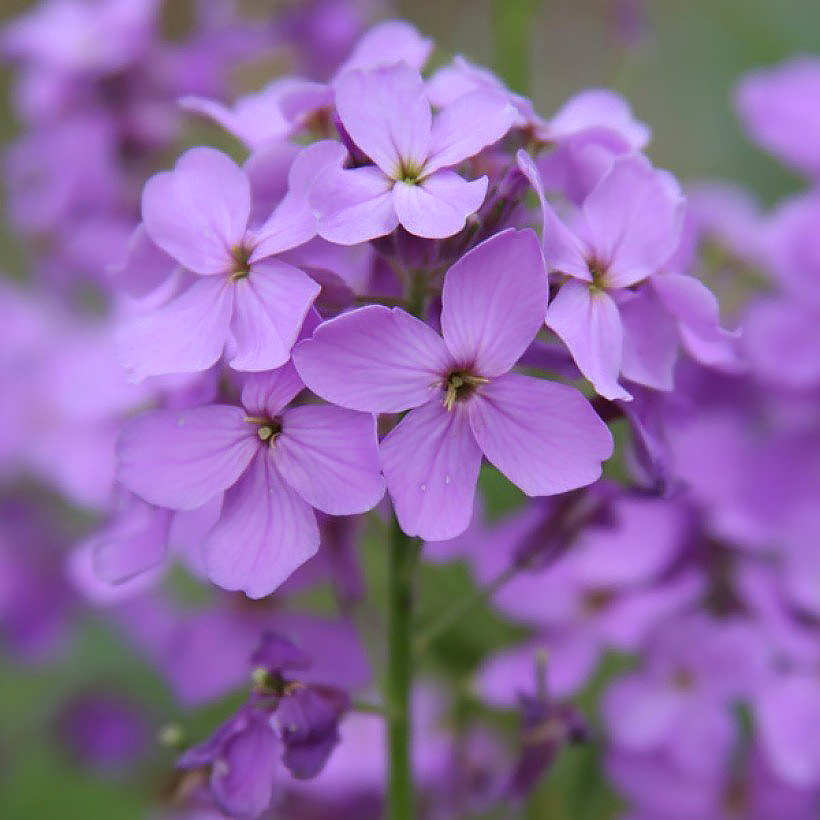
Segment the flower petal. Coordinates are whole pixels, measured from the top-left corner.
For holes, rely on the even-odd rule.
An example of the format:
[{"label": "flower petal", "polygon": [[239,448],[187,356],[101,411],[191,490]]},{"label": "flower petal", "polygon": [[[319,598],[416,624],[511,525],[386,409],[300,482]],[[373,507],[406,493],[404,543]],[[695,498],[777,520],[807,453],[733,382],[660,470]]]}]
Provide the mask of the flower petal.
[{"label": "flower petal", "polygon": [[370,28],[361,38],[350,55],[339,69],[339,74],[354,68],[367,68],[378,65],[402,62],[421,70],[434,46],[432,40],[422,37],[412,25],[401,21],[385,21]]},{"label": "flower petal", "polygon": [[624,378],[658,390],[670,391],[674,385],[674,370],[678,352],[678,333],[669,313],[650,289],[643,287],[637,293],[626,292],[618,307],[623,324],[623,355],[621,371]]},{"label": "flower petal", "polygon": [[398,219],[407,231],[417,236],[434,239],[452,236],[464,228],[467,218],[479,208],[485,198],[488,184],[486,175],[472,181],[467,181],[453,171],[439,170],[418,184],[397,182],[392,190],[393,203]]},{"label": "flower petal", "polygon": [[553,116],[548,123],[547,130],[552,139],[561,140],[585,130],[604,128],[614,131],[622,136],[633,148],[642,149],[646,147],[651,136],[651,130],[643,123],[636,120],[627,102],[621,95],[606,89],[589,89],[570,98]]},{"label": "flower petal", "polygon": [[204,546],[205,563],[209,578],[224,589],[244,591],[250,598],[261,598],[273,592],[302,564],[315,554],[319,545],[319,533],[313,510],[281,477],[273,463],[270,450],[262,449],[240,480],[226,494],[221,517]]},{"label": "flower petal", "polygon": [[336,82],[336,108],[344,128],[358,147],[390,178],[400,179],[404,169],[421,169],[428,155],[430,139],[432,115],[423,80],[417,70],[404,62],[366,70],[353,70],[343,73]]},{"label": "flower petal", "polygon": [[293,353],[294,363],[306,385],[319,396],[342,407],[369,412],[399,412],[422,404],[438,391],[450,361],[443,341],[429,326],[398,308],[391,309],[380,305],[370,305],[343,314],[320,325],[311,339],[298,344]]},{"label": "flower petal", "polygon": [[171,511],[150,506],[134,496],[129,495],[124,507],[113,522],[86,542],[91,551],[94,571],[101,581],[114,585],[122,584],[160,565],[166,558],[168,547],[168,536],[173,514]]},{"label": "flower petal", "polygon": [[597,415],[588,400],[575,388],[548,381],[515,374],[506,374],[483,386],[468,402],[470,425],[480,448],[489,461],[528,495],[551,495],[591,484],[601,476],[601,463],[612,455],[613,444],[609,430]]},{"label": "flower petal", "polygon": [[616,157],[610,169],[583,203],[583,214],[588,232],[586,239],[592,247],[599,263],[606,268],[606,286],[613,288],[628,287],[655,273],[678,247],[683,223],[684,198],[672,175],[655,170],[640,154]]},{"label": "flower petal", "polygon": [[541,176],[532,159],[523,149],[519,149],[516,157],[518,166],[536,192],[542,212],[542,229],[541,240],[548,271],[560,272],[585,281],[591,281],[591,275],[582,242],[566,227],[546,200]]},{"label": "flower petal", "polygon": [[243,407],[252,415],[266,415],[271,418],[278,416],[282,411],[305,386],[290,360],[284,365],[272,371],[266,372],[249,373],[245,378],[242,386],[241,399]]},{"label": "flower petal", "polygon": [[277,368],[287,361],[307,313],[320,290],[319,285],[299,269],[276,259],[254,264],[249,275],[235,282],[235,306],[231,329],[236,354],[229,360],[229,365],[236,370],[259,371]]},{"label": "flower petal", "polygon": [[145,228],[153,242],[187,268],[201,274],[227,273],[235,262],[230,251],[242,242],[251,210],[250,184],[244,172],[225,154],[213,148],[197,147],[189,150],[179,159],[173,171],[156,174],[147,183],[142,194],[142,211]]},{"label": "flower petal", "polygon": [[592,290],[585,282],[567,281],[549,305],[546,316],[546,323],[565,343],[581,373],[591,382],[599,394],[609,399],[631,399],[630,395],[617,382],[621,365],[623,345],[623,329],[617,306],[610,296],[600,289]]},{"label": "flower petal", "polygon": [[412,536],[419,536],[429,541],[445,540],[461,534],[467,527],[471,519],[476,485],[481,462],[481,453],[471,431],[467,415],[460,406],[448,413],[441,401],[433,400],[411,411],[387,436],[381,443],[382,466],[397,517],[403,531]]},{"label": "flower petal", "polygon": [[227,280],[220,277],[196,280],[188,289],[158,310],[132,318],[120,328],[116,340],[119,361],[131,374],[133,380],[138,382],[149,376],[204,371],[213,365],[223,352],[228,334],[234,298],[233,288]]},{"label": "flower petal", "polygon": [[718,302],[714,295],[704,284],[694,277],[680,274],[665,273],[650,278],[650,284],[666,308],[677,318],[682,342],[691,356],[701,363],[709,366],[733,368],[739,366],[738,357],[734,342],[740,334],[723,329],[720,324],[720,311]]},{"label": "flower petal", "polygon": [[616,681],[607,689],[602,703],[603,713],[609,729],[618,744],[632,750],[647,750],[668,742],[685,702],[683,694],[671,687],[633,675]]},{"label": "flower petal", "polygon": [[310,145],[303,149],[293,162],[288,175],[288,192],[263,225],[253,232],[252,240],[254,247],[250,259],[252,263],[272,255],[280,253],[303,244],[315,236],[317,230],[316,217],[309,204],[309,195],[315,180],[327,170],[340,167],[348,155],[344,146],[334,141],[324,140]]},{"label": "flower petal", "polygon": [[259,446],[252,429],[244,420],[245,412],[239,407],[213,405],[179,411],[150,410],[126,423],[118,441],[118,476],[123,485],[149,503],[178,510],[194,510],[235,483],[247,466]]},{"label": "flower petal", "polygon": [[392,194],[393,182],[375,167],[365,167],[348,170],[328,168],[315,182],[308,198],[317,218],[317,231],[322,238],[340,245],[354,245],[392,232],[398,225]]},{"label": "flower petal", "polygon": [[273,456],[277,468],[284,479],[312,506],[332,515],[347,515],[365,512],[373,508],[383,496],[385,487],[380,468],[375,417],[369,414],[328,406],[303,406],[288,410],[282,418],[282,433],[275,442]]},{"label": "flower petal", "polygon": [[508,132],[516,117],[516,111],[503,92],[484,88],[475,90],[460,96],[438,113],[433,122],[430,144],[430,155],[424,167],[424,173],[429,174],[439,169],[453,166],[477,154],[486,147],[498,141]]},{"label": "flower petal", "polygon": [[543,323],[548,299],[547,277],[537,237],[531,230],[517,231],[510,229],[488,239],[472,249],[455,263],[446,274],[443,287],[441,323],[445,344],[456,362],[475,366],[482,376],[497,376],[509,370],[532,342]]}]

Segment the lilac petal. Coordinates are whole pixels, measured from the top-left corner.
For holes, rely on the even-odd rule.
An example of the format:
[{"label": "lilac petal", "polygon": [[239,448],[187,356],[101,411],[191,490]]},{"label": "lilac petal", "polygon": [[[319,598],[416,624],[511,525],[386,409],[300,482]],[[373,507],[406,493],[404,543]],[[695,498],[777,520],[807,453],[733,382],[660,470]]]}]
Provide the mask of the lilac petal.
[{"label": "lilac petal", "polygon": [[[686,526],[685,513],[674,503],[662,500],[624,497],[613,504],[614,526],[590,527],[573,545],[573,575],[586,586],[600,588],[648,583],[668,568],[680,552],[685,540]],[[622,559],[627,553],[630,557],[629,562]]]},{"label": "lilac petal", "polygon": [[678,335],[667,311],[650,289],[642,288],[638,293],[630,293],[619,303],[619,310],[623,324],[623,355],[621,371],[624,378],[658,390],[670,391],[674,385],[674,371],[678,350]]},{"label": "lilac petal", "polygon": [[117,335],[118,358],[123,366],[130,371],[134,381],[139,382],[148,376],[205,371],[221,357],[227,339],[234,300],[234,289],[228,281],[220,277],[203,279],[194,282],[188,289],[161,308],[153,312],[135,317],[123,325]]},{"label": "lilac petal", "polygon": [[593,483],[601,476],[601,462],[611,457],[613,446],[611,435],[586,398],[576,389],[556,383],[515,374],[506,374],[481,387],[468,403],[470,426],[483,453],[505,476],[530,496],[556,494]]},{"label": "lilac petal", "polygon": [[243,168],[251,186],[253,204],[250,223],[256,225],[262,224],[286,195],[288,188],[288,176],[293,163],[301,150],[301,146],[277,140],[266,143],[253,151],[244,163]]},{"label": "lilac petal", "polygon": [[481,453],[470,429],[467,413],[459,406],[448,412],[440,401],[433,400],[411,411],[381,442],[382,465],[388,488],[402,530],[409,535],[419,536],[429,541],[437,541],[455,537],[466,529],[471,519],[476,485],[481,462]]},{"label": "lilac petal", "polygon": [[260,716],[228,740],[211,770],[211,790],[220,807],[231,817],[258,817],[268,809],[272,800],[275,776],[281,752],[280,744],[275,734],[264,718]]},{"label": "lilac petal", "polygon": [[179,411],[151,410],[127,422],[122,431],[117,448],[119,461],[118,476],[123,485],[150,503],[179,510],[194,510],[235,483],[246,468],[259,446],[252,427],[246,421],[242,408],[216,405]]},{"label": "lilac petal", "polygon": [[232,591],[241,590],[250,598],[261,598],[273,592],[301,565],[317,552],[319,544],[319,533],[313,509],[282,478],[273,463],[270,450],[262,449],[239,481],[226,493],[221,517],[204,546],[204,558],[209,578],[217,585]]},{"label": "lilac petal", "polygon": [[713,776],[729,757],[736,742],[736,719],[723,703],[690,701],[686,705],[680,717],[675,738],[669,748],[670,761],[681,770],[697,776]]},{"label": "lilac petal", "polygon": [[303,127],[308,124],[310,118],[323,110],[332,110],[334,101],[333,90],[330,85],[323,83],[304,79],[292,78],[290,86],[282,95],[279,101],[279,108],[287,120],[295,126]]},{"label": "lilac petal", "polygon": [[211,120],[245,144],[248,148],[253,149],[270,140],[287,138],[294,129],[293,123],[285,117],[280,109],[279,102],[284,94],[291,91],[294,82],[293,78],[279,78],[257,92],[240,97],[231,108],[215,100],[194,95],[185,96],[178,100],[179,106],[185,110]]},{"label": "lilac petal", "polygon": [[169,532],[172,515],[170,511],[153,507],[130,495],[127,506],[110,525],[91,539],[89,548],[92,553],[94,571],[101,580],[111,584],[122,584],[160,565],[166,558]]},{"label": "lilac petal", "polygon": [[336,83],[336,107],[342,123],[355,144],[388,176],[400,180],[405,169],[421,169],[428,155],[432,116],[423,81],[418,71],[404,62],[365,71],[351,70],[341,75]]},{"label": "lilac petal", "polygon": [[354,245],[392,232],[398,225],[392,194],[393,182],[378,169],[372,166],[348,170],[340,169],[328,169],[315,181],[309,196],[310,204],[316,213],[318,234],[326,240],[343,245]]},{"label": "lilac petal", "polygon": [[563,139],[574,134],[593,128],[607,128],[623,136],[633,148],[642,149],[646,147],[651,136],[651,131],[646,125],[634,119],[628,104],[620,94],[604,89],[589,89],[570,98],[549,121],[548,132],[552,139]]},{"label": "lilac petal", "polygon": [[771,681],[759,697],[757,712],[761,740],[768,754],[773,769],[785,781],[799,787],[815,787],[820,771],[820,695],[815,677],[793,673],[782,675],[779,680]]},{"label": "lilac petal", "polygon": [[567,281],[549,305],[546,316],[546,323],[565,343],[582,374],[590,381],[599,394],[609,399],[631,399],[630,395],[618,383],[623,347],[623,328],[617,306],[609,295],[582,282]]},{"label": "lilac petal", "polygon": [[721,328],[719,304],[713,293],[701,282],[693,277],[679,274],[664,273],[650,279],[650,284],[668,311],[678,319],[681,339],[688,352],[698,361],[709,366],[731,366],[737,363],[738,357],[732,342],[739,335]]},{"label": "lilac petal", "polygon": [[669,258],[677,248],[682,230],[684,199],[677,184],[669,174],[655,170],[644,157],[636,155],[615,158],[610,169],[586,199],[583,206],[583,214],[588,232],[587,240],[593,248],[598,262],[606,268],[606,287],[623,288],[636,283],[656,272]]},{"label": "lilac petal", "polygon": [[305,406],[290,409],[283,415],[281,435],[275,441],[273,457],[277,468],[286,482],[312,506],[332,515],[351,515],[372,509],[384,495],[384,481],[381,477],[375,419],[372,415],[335,407],[319,406]]},{"label": "lilac petal", "polygon": [[396,182],[392,192],[392,200],[398,219],[406,230],[414,235],[433,239],[446,238],[455,234],[464,228],[467,218],[479,208],[485,198],[488,184],[486,175],[472,181],[467,181],[453,171],[439,170],[419,183]]},{"label": "lilac petal", "polygon": [[429,326],[398,308],[391,309],[380,305],[370,305],[341,315],[322,324],[310,339],[297,345],[293,353],[294,364],[305,383],[315,393],[328,401],[350,409],[371,412],[399,412],[424,403],[439,390],[441,381],[446,374],[450,359],[442,340]]},{"label": "lilac petal", "polygon": [[153,242],[188,269],[201,274],[227,273],[235,263],[231,250],[242,243],[251,210],[250,182],[240,168],[226,155],[212,148],[198,147],[189,150],[179,159],[173,171],[156,174],[146,183],[142,198],[142,211],[145,228]]},{"label": "lilac petal", "polygon": [[287,361],[307,313],[320,290],[319,285],[297,268],[276,260],[270,260],[253,265],[250,274],[235,283],[235,305],[231,331],[236,353],[228,362],[233,369],[245,371],[260,371],[279,367]]},{"label": "lilac petal", "polygon": [[820,333],[817,320],[817,311],[794,301],[768,298],[752,305],[745,315],[743,327],[746,347],[752,368],[765,380],[774,384],[804,389],[817,385],[820,380]]},{"label": "lilac petal", "polygon": [[303,686],[283,698],[272,720],[272,724],[277,728],[284,747],[283,762],[296,779],[310,779],[319,774],[339,740],[339,722],[350,705],[350,698],[343,690],[330,686]]},{"label": "lilac petal", "polygon": [[519,149],[516,156],[518,167],[531,184],[539,199],[542,215],[542,233],[541,238],[547,270],[560,272],[588,282],[592,280],[583,244],[563,223],[546,200],[541,176],[532,159],[523,149]]},{"label": "lilac petal", "polygon": [[445,344],[456,363],[475,367],[482,376],[493,377],[508,371],[530,345],[544,321],[548,297],[547,278],[537,238],[531,230],[517,231],[510,229],[485,240],[462,257],[446,273],[443,287],[441,323]]},{"label": "lilac petal", "polygon": [[169,278],[177,267],[176,261],[155,245],[147,235],[144,225],[139,224],[129,239],[124,258],[120,264],[111,267],[109,271],[115,283],[123,288],[129,295],[138,297],[146,295],[158,287]]},{"label": "lilac petal", "polygon": [[252,263],[271,255],[280,253],[303,244],[316,235],[316,218],[309,204],[309,194],[316,179],[330,169],[341,167],[347,155],[346,149],[340,143],[324,140],[310,145],[303,149],[293,162],[288,177],[288,193],[262,226],[253,232],[252,239],[254,246],[250,259]]},{"label": "lilac petal", "polygon": [[670,735],[676,728],[676,721],[684,705],[682,692],[636,676],[632,676],[617,681],[609,687],[603,698],[603,713],[610,732],[616,743],[632,750],[646,750],[655,748],[671,739]]},{"label": "lilac petal", "polygon": [[486,147],[498,141],[508,132],[516,117],[516,110],[509,102],[506,94],[488,89],[477,89],[461,96],[437,114],[432,125],[429,155],[423,171],[427,176],[439,169],[453,166],[477,154]]},{"label": "lilac petal", "polygon": [[243,383],[241,397],[242,404],[251,415],[264,416],[271,418],[278,416],[282,411],[305,386],[291,361],[270,372],[249,373]]},{"label": "lilac petal", "polygon": [[385,21],[373,27],[363,35],[350,55],[342,65],[337,73],[340,75],[346,71],[358,68],[365,69],[380,65],[404,62],[420,71],[433,48],[433,41],[420,35],[412,25],[401,21]]},{"label": "lilac petal", "polygon": [[737,88],[736,106],[749,134],[760,145],[791,166],[815,176],[820,172],[820,160],[816,147],[820,138],[820,113],[814,103],[820,93],[820,61],[815,57],[798,57],[771,68],[748,74]]}]

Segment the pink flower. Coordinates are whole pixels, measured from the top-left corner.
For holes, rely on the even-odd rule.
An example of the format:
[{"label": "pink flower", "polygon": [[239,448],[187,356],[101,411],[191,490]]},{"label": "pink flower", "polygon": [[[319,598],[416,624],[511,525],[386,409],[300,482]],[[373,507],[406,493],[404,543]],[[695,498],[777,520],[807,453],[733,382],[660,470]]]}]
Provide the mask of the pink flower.
[{"label": "pink flower", "polygon": [[315,235],[315,221],[307,206],[307,191],[314,176],[342,150],[332,142],[321,142],[306,148],[291,166],[288,193],[261,228],[250,229],[251,186],[244,172],[227,156],[212,148],[199,147],[189,150],[180,158],[173,171],[154,175],[144,187],[142,207],[145,232],[155,245],[196,276],[193,284],[157,311],[136,317],[124,326],[119,338],[121,359],[137,381],[152,375],[203,371],[215,363],[228,345],[230,366],[238,370],[262,372],[285,364],[307,312],[321,288],[308,275],[293,266],[272,257],[306,242]]},{"label": "pink flower", "polygon": [[[633,304],[641,295],[634,293],[634,287],[656,273],[675,251],[682,231],[684,199],[672,175],[655,170],[643,156],[635,154],[617,157],[583,203],[571,227],[562,222],[546,201],[535,165],[523,151],[519,151],[518,164],[540,195],[543,213],[543,248],[548,269],[568,277],[546,312],[546,324],[567,346],[581,372],[602,396],[611,399],[631,399],[630,395],[617,381],[621,374],[660,389],[670,389],[671,371],[677,349],[677,336],[666,315],[643,303]],[[625,340],[623,311],[626,307],[639,331]],[[703,313],[699,288],[693,299],[692,311]],[[668,276],[663,281],[673,288],[682,277]],[[682,284],[698,287],[693,279]]]},{"label": "pink flower", "polygon": [[365,71],[354,70],[344,73],[336,83],[336,107],[342,125],[354,144],[375,164],[345,170],[341,165],[317,178],[309,199],[318,216],[318,232],[324,238],[340,244],[354,244],[391,233],[400,224],[412,234],[428,238],[445,238],[458,232],[483,201],[487,190],[486,176],[469,182],[451,169],[506,135],[515,117],[515,110],[500,91],[481,89],[460,98],[434,116],[420,72],[405,63]]},{"label": "pink flower", "polygon": [[204,543],[204,564],[211,581],[227,589],[242,590],[253,599],[269,594],[319,549],[319,533],[313,507],[336,516],[369,511],[383,495],[384,485],[379,469],[374,420],[371,416],[334,407],[316,406],[286,407],[304,386],[290,363],[273,373],[248,375],[242,393],[242,406],[213,405],[184,410],[152,410],[132,420],[124,429],[119,444],[119,477],[125,486],[151,504],[176,510],[195,510],[225,492],[221,515]]},{"label": "pink flower", "polygon": [[409,534],[440,541],[460,534],[469,523],[482,454],[528,495],[550,495],[588,484],[600,477],[600,463],[612,454],[611,434],[583,396],[573,388],[508,372],[527,348],[542,324],[547,296],[547,281],[536,237],[532,232],[507,230],[482,243],[459,260],[446,274],[443,291],[442,338],[423,322],[402,311],[372,304],[323,323],[312,336],[294,349],[294,361],[303,379],[317,394],[344,407],[375,412],[399,412],[412,409],[381,443],[382,467],[401,527]]}]

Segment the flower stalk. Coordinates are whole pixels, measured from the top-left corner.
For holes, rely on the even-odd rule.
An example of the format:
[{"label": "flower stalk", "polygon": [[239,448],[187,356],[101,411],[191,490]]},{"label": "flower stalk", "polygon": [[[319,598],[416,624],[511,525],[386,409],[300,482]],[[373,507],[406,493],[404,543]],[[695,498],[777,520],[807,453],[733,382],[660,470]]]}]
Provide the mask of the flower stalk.
[{"label": "flower stalk", "polygon": [[388,783],[387,816],[392,820],[410,820],[414,815],[414,794],[411,755],[412,732],[411,721],[411,700],[413,669],[413,593],[415,571],[420,549],[419,540],[406,535],[394,518],[388,553],[387,607],[388,623],[388,647],[385,683],[385,701],[387,705],[388,745]]}]

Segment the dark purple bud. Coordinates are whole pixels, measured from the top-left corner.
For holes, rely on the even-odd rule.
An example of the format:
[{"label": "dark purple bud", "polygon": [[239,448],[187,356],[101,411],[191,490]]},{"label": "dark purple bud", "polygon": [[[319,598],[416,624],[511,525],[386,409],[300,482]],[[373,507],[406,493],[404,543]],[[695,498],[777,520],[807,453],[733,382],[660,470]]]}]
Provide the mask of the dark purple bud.
[{"label": "dark purple bud", "polygon": [[284,747],[283,761],[294,777],[301,779],[309,779],[318,775],[339,740],[338,723],[349,707],[349,699],[346,693],[333,687],[313,685],[292,685],[292,691],[283,697],[272,721],[277,728]]},{"label": "dark purple bud", "polygon": [[281,749],[278,737],[270,725],[268,712],[245,705],[224,724],[204,743],[190,749],[179,759],[178,766],[182,768],[208,767],[210,772],[209,784],[211,794],[224,812],[235,817],[257,817],[269,807],[272,798],[275,774]]},{"label": "dark purple bud", "polygon": [[533,790],[542,776],[554,762],[562,749],[569,743],[582,742],[587,736],[586,726],[580,713],[570,705],[556,703],[544,695],[534,697],[521,695],[519,699],[521,718],[521,734],[522,746],[520,756],[511,776],[507,791],[510,797],[521,799]]},{"label": "dark purple bud", "polygon": [[273,632],[266,632],[262,637],[260,645],[251,656],[251,663],[254,668],[260,668],[269,674],[279,675],[286,670],[305,670],[311,665],[311,659],[289,640]]}]

